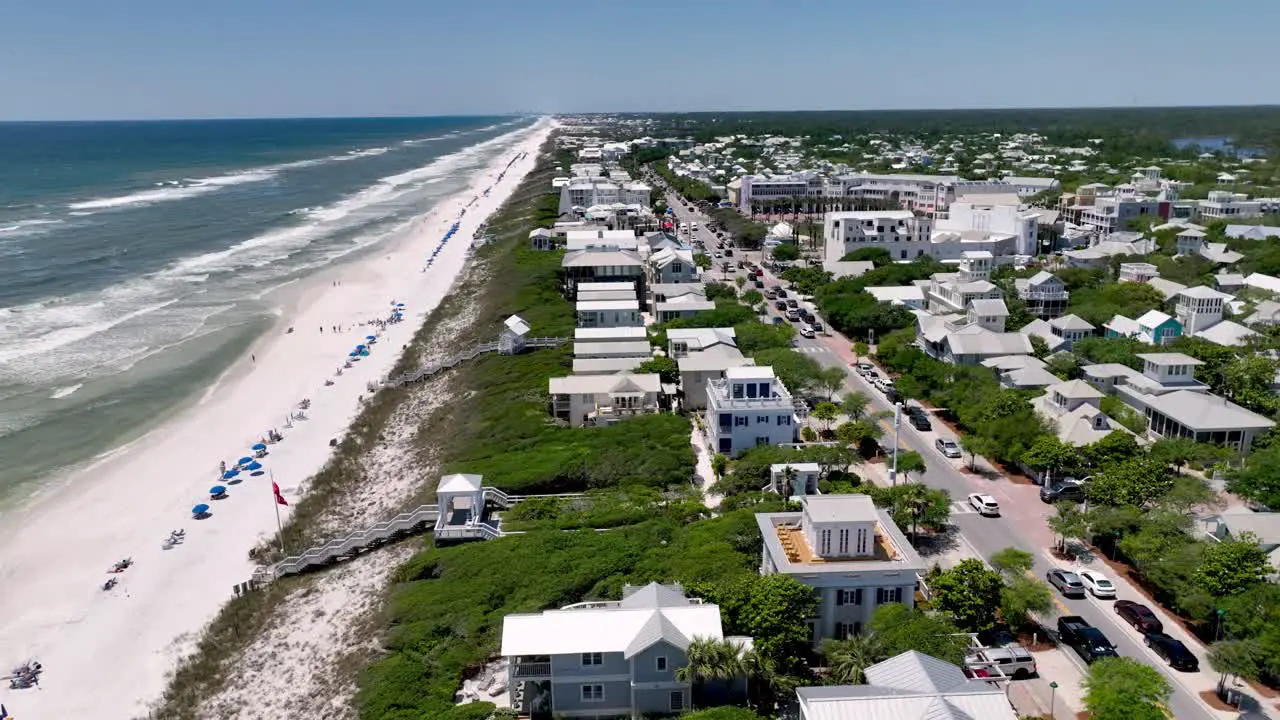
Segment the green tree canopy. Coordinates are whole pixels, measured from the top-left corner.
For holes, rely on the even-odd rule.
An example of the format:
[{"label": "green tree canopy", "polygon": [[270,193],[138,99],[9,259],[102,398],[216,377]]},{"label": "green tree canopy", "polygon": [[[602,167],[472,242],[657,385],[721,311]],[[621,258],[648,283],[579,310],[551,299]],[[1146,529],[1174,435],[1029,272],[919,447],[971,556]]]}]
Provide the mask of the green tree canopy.
[{"label": "green tree canopy", "polygon": [[1129,658],[1101,658],[1091,665],[1083,681],[1085,706],[1092,720],[1166,720],[1167,716],[1163,707],[1173,690],[1168,681],[1155,669]]},{"label": "green tree canopy", "polygon": [[898,603],[887,603],[876,608],[868,627],[877,637],[883,646],[886,657],[892,657],[912,649],[958,665],[963,665],[968,640],[953,623],[944,617],[926,614],[921,610]]},{"label": "green tree canopy", "polygon": [[641,373],[655,373],[660,375],[660,379],[662,383],[677,383],[679,380],[679,367],[677,361],[667,356],[657,356],[640,364],[635,371]]},{"label": "green tree canopy", "polygon": [[799,258],[800,253],[798,248],[795,244],[787,243],[783,243],[773,248],[772,252],[772,256],[776,261],[785,262],[793,261]]},{"label": "green tree canopy", "polygon": [[834,684],[865,684],[864,670],[868,667],[887,658],[884,645],[876,633],[866,632],[843,640],[828,640],[823,642],[821,650],[828,669],[827,680]]},{"label": "green tree canopy", "polygon": [[1266,551],[1259,545],[1256,536],[1244,532],[1241,536],[1208,545],[1201,556],[1200,565],[1195,571],[1195,581],[1212,596],[1218,598],[1234,595],[1261,581],[1272,571]]},{"label": "green tree canopy", "polygon": [[854,421],[862,419],[865,415],[871,399],[864,393],[854,391],[847,394],[841,399],[841,412]]},{"label": "green tree canopy", "polygon": [[822,368],[815,360],[808,356],[790,349],[777,348],[758,351],[753,357],[757,364],[772,366],[777,376],[792,393],[798,395],[805,395],[817,386]]},{"label": "green tree canopy", "polygon": [[775,574],[766,576],[750,575],[713,585],[695,584],[690,589],[694,594],[708,599],[720,606],[726,633],[754,637],[755,651],[769,658],[781,669],[802,668],[811,645],[811,633],[806,620],[818,613],[818,598],[813,589],[786,575]]},{"label": "green tree canopy", "polygon": [[1035,563],[1034,555],[1027,551],[1014,547],[1006,547],[993,555],[990,560],[991,565],[999,571],[1014,576],[1023,575],[1032,569]]},{"label": "green tree canopy", "polygon": [[1139,457],[1108,465],[1095,475],[1087,487],[1088,498],[1103,505],[1144,507],[1156,502],[1170,490],[1173,484],[1173,478],[1166,464],[1144,457]]},{"label": "green tree canopy", "polygon": [[935,608],[949,615],[960,629],[973,632],[989,628],[995,624],[997,608],[1001,605],[1004,582],[1000,575],[986,566],[981,560],[965,559],[949,570],[943,571],[931,577],[928,582],[932,591],[932,603]]},{"label": "green tree canopy", "polygon": [[825,430],[829,430],[831,422],[836,418],[839,412],[839,407],[833,402],[826,401],[817,403],[811,413],[812,417],[822,422]]},{"label": "green tree canopy", "polygon": [[754,320],[734,325],[735,336],[739,351],[745,356],[754,356],[757,352],[768,349],[781,349],[790,348],[796,332],[794,326],[790,323],[778,325],[762,323]]},{"label": "green tree canopy", "polygon": [[1232,492],[1272,508],[1280,508],[1280,442],[1261,449],[1255,449],[1245,462],[1244,466],[1231,472],[1228,477],[1227,487]]},{"label": "green tree canopy", "polygon": [[1009,578],[1002,589],[1000,607],[1002,619],[1012,627],[1018,627],[1027,620],[1029,612],[1046,613],[1053,609],[1052,592],[1045,583],[1035,578],[1022,575]]}]

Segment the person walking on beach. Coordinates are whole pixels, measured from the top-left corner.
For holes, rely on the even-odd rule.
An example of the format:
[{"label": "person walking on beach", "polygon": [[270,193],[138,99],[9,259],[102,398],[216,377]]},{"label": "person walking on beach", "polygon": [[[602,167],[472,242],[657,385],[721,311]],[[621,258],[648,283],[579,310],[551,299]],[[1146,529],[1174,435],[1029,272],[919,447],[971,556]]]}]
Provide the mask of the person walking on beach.
[{"label": "person walking on beach", "polygon": [[256,356],[255,354],[251,354],[251,362],[254,364],[256,364]]}]

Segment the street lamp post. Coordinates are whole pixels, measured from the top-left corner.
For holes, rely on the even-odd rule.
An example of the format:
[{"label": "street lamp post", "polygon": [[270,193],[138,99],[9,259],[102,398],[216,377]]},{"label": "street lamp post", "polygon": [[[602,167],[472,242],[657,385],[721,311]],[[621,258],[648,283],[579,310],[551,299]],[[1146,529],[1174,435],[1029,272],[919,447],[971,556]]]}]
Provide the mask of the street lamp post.
[{"label": "street lamp post", "polygon": [[1056,690],[1059,684],[1052,680],[1049,684],[1051,691],[1051,699],[1050,718],[1056,718],[1056,709],[1055,705],[1056,695]]},{"label": "street lamp post", "polygon": [[890,476],[891,484],[896,486],[896,482],[898,469],[899,441],[900,422],[902,407],[901,401],[894,403],[894,435],[892,465]]}]

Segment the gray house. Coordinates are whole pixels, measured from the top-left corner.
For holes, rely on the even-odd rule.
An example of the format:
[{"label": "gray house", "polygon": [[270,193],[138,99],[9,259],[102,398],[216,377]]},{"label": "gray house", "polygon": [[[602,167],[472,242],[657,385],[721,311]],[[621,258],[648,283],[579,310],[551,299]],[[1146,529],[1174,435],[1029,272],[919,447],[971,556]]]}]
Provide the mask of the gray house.
[{"label": "gray house", "polygon": [[[679,714],[690,707],[690,684],[676,680],[676,670],[687,664],[686,651],[694,638],[723,639],[719,607],[684,595],[681,587],[652,583],[643,587],[625,586],[621,601],[584,602],[535,614],[515,614],[504,617],[501,653],[508,663],[508,683],[513,710],[532,718],[637,718],[647,715]],[[746,650],[751,646],[750,638],[727,638]]]}]

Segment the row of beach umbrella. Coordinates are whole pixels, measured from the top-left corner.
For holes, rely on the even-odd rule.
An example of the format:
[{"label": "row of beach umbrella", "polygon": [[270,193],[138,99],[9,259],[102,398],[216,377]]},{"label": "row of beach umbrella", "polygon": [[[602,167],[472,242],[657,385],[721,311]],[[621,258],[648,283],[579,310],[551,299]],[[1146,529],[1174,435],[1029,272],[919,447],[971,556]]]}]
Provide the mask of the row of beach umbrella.
[{"label": "row of beach umbrella", "polygon": [[460,228],[460,222],[455,222],[449,229],[441,241],[432,252],[427,262],[427,266],[430,267],[438,255],[444,248],[452,237],[457,233]]},{"label": "row of beach umbrella", "polygon": [[[223,472],[221,479],[229,484],[234,484],[240,482],[239,477],[242,473],[247,473],[251,476],[260,476],[266,473],[261,463],[251,456],[242,456],[237,462],[235,466]],[[229,496],[226,485],[217,484],[209,488],[210,499],[215,500],[224,499]],[[191,512],[196,519],[201,519],[209,516],[210,506],[206,503],[199,503],[192,507]],[[250,447],[256,453],[267,451],[267,445],[263,443],[256,443]]]}]

